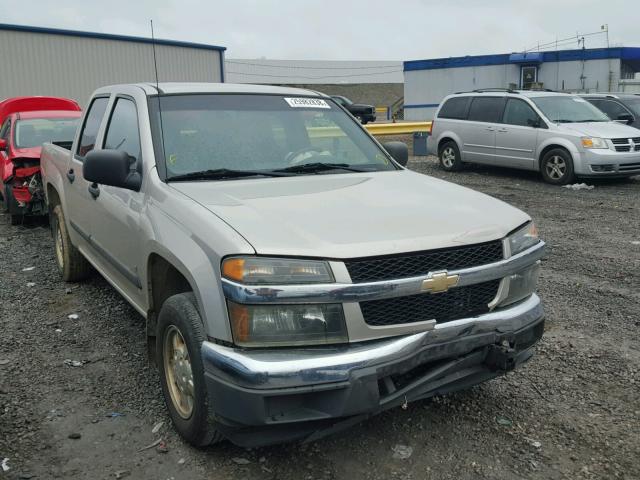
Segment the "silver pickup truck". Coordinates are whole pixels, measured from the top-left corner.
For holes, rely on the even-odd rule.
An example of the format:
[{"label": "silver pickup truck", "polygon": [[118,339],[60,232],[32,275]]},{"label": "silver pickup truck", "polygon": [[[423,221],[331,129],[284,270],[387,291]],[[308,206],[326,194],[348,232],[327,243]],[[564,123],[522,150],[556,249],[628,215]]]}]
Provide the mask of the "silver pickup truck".
[{"label": "silver pickup truck", "polygon": [[92,264],[146,320],[149,351],[158,368],[166,404],[177,431],[195,446],[226,438],[245,447],[295,440],[313,440],[395,406],[468,387],[507,372],[530,358],[544,328],[543,309],[535,288],[544,245],[528,215],[489,196],[405,169],[408,147],[396,141],[380,145],[355,119],[329,97],[307,90],[252,85],[165,83],[109,86],[95,91],[70,150],[47,143],[42,154],[42,171],[59,269],[65,281],[78,281],[90,273]]}]

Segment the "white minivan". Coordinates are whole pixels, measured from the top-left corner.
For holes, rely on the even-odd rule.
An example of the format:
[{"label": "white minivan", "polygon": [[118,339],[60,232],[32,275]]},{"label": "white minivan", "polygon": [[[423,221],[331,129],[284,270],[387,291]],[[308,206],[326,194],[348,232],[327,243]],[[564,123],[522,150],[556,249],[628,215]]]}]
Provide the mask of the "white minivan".
[{"label": "white minivan", "polygon": [[579,96],[545,91],[520,91],[504,89],[485,89],[451,95],[445,98],[435,116],[431,131],[430,153],[438,155],[443,170],[453,171],[462,170],[464,163],[477,163],[540,171],[545,181],[559,185],[573,182],[578,177],[626,177],[640,174],[640,130],[611,121],[608,116]]}]

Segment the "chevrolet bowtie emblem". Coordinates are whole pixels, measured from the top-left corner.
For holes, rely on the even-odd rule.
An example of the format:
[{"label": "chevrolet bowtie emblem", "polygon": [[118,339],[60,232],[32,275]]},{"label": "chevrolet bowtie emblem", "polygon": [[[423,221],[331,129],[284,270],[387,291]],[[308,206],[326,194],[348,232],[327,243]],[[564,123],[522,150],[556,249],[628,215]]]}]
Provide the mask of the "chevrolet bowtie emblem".
[{"label": "chevrolet bowtie emblem", "polygon": [[422,290],[427,291],[431,293],[437,293],[446,292],[449,288],[457,285],[459,279],[459,275],[450,275],[446,272],[437,272],[439,273],[434,273],[427,279],[423,281],[422,286]]}]

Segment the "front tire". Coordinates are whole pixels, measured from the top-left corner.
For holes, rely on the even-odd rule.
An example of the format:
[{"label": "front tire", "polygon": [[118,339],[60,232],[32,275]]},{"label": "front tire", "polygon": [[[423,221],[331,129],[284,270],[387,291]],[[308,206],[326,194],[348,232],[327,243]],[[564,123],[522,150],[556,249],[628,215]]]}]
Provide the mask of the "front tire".
[{"label": "front tire", "polygon": [[457,144],[453,141],[447,141],[439,148],[439,159],[441,168],[446,171],[459,171],[463,169],[463,164]]},{"label": "front tire", "polygon": [[541,173],[545,182],[555,185],[565,185],[575,181],[575,176],[572,158],[568,151],[558,148],[551,150],[545,154],[541,162]]},{"label": "front tire", "polygon": [[87,277],[91,272],[91,267],[89,263],[75,246],[72,244],[67,231],[64,214],[61,205],[56,205],[52,211],[51,220],[51,227],[54,240],[54,248],[58,269],[64,281],[69,282],[73,282],[81,280]]},{"label": "front tire", "polygon": [[205,339],[202,322],[197,308],[194,294],[189,292],[173,295],[164,302],[158,317],[158,327],[156,341],[157,362],[165,403],[175,428],[186,441],[195,446],[202,447],[224,439],[215,427],[205,382],[204,368],[201,356],[201,346]]}]

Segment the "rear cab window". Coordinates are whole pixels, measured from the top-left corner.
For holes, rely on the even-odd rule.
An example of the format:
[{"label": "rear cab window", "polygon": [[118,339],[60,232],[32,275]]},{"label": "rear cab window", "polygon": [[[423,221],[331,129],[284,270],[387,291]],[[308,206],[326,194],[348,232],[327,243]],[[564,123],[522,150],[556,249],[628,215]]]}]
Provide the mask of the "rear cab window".
[{"label": "rear cab window", "polygon": [[76,153],[78,157],[83,158],[92,150],[95,148],[98,132],[108,105],[109,97],[105,96],[106,97],[98,97],[93,100],[89,108],[82,128]]}]

